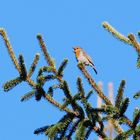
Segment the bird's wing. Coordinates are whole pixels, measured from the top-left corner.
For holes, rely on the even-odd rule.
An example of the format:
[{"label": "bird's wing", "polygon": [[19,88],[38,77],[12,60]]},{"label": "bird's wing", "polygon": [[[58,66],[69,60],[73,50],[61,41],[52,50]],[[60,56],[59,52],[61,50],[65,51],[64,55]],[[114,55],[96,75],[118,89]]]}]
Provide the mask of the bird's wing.
[{"label": "bird's wing", "polygon": [[94,66],[92,58],[88,55],[87,54],[84,50],[83,53],[87,58],[90,63]]}]

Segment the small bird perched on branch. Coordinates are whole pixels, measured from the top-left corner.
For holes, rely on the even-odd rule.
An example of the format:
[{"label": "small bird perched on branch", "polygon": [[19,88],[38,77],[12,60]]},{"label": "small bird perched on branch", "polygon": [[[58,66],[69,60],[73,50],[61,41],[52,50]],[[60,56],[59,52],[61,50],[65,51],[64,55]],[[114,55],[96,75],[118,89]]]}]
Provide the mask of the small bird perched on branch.
[{"label": "small bird perched on branch", "polygon": [[94,64],[93,63],[93,62],[90,56],[88,55],[87,54],[83,49],[78,46],[77,46],[73,48],[74,50],[74,52],[76,56],[77,61],[80,62],[81,62],[86,65],[91,66],[94,70],[97,75],[97,71]]}]

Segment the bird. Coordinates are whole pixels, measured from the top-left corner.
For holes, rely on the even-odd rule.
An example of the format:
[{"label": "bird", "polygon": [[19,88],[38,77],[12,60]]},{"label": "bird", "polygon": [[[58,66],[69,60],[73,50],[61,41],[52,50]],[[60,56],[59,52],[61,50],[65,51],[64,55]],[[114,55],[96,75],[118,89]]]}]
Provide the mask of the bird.
[{"label": "bird", "polygon": [[92,59],[91,58],[80,46],[75,46],[77,47],[73,47],[74,52],[77,60],[78,62],[82,62],[84,64],[88,66],[91,66],[97,75],[97,71]]}]

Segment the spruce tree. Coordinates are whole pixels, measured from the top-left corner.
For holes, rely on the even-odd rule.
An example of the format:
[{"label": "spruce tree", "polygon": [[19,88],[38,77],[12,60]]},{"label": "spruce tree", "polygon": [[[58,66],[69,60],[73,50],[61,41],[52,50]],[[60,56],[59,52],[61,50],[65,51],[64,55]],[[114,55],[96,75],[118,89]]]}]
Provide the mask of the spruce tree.
[{"label": "spruce tree", "polygon": [[[17,59],[14,53],[13,49],[6,33],[5,29],[0,28],[0,34],[4,41],[12,61],[19,74],[17,76],[3,84],[3,88],[5,92],[8,92],[22,82],[27,82],[32,88],[32,90],[28,92],[21,97],[21,102],[27,101],[33,97],[37,101],[44,99],[60,110],[65,112],[65,115],[61,118],[55,124],[40,126],[39,128],[35,129],[34,134],[44,134],[51,140],[71,140],[74,134],[74,139],[79,140],[84,140],[88,139],[91,133],[94,133],[104,140],[112,140],[109,136],[105,131],[106,123],[107,121],[111,122],[113,126],[116,133],[113,139],[116,140],[128,140],[131,136],[135,140],[140,140],[140,123],[139,125],[140,117],[140,111],[137,107],[134,111],[133,116],[133,120],[131,120],[126,116],[126,112],[128,109],[129,103],[131,103],[131,99],[128,97],[124,97],[124,92],[126,81],[124,80],[120,81],[120,85],[118,88],[117,95],[115,99],[115,104],[112,104],[111,100],[108,98],[95,81],[95,80],[87,70],[83,63],[78,63],[77,66],[88,83],[91,87],[91,90],[89,92],[85,92],[84,84],[82,78],[78,77],[76,80],[76,84],[77,92],[73,95],[68,83],[70,82],[64,79],[64,71],[68,64],[68,59],[63,59],[58,69],[53,58],[52,58],[44,41],[42,35],[38,34],[37,39],[47,64],[39,68],[35,81],[31,77],[35,70],[38,63],[40,57],[39,53],[36,54],[30,67],[29,70],[26,67],[24,60],[24,55],[20,54]],[[131,33],[126,36],[123,35],[114,28],[107,22],[103,22],[103,27],[110,33],[115,37],[121,41],[129,45],[134,47],[138,55],[136,66],[138,68],[140,68],[140,44],[137,40],[134,34]],[[93,92],[97,94],[104,102],[104,103],[100,108],[96,108],[89,102],[89,98],[93,95]],[[60,89],[64,94],[63,102],[59,102],[54,98],[55,96],[54,92]],[[51,80],[52,81],[57,80],[57,84],[55,83],[46,89],[44,89],[44,85]],[[137,99],[140,97],[140,90],[134,94],[134,98]],[[127,130],[123,128],[125,124],[128,128]],[[138,32],[138,36],[140,36],[140,32]]]}]

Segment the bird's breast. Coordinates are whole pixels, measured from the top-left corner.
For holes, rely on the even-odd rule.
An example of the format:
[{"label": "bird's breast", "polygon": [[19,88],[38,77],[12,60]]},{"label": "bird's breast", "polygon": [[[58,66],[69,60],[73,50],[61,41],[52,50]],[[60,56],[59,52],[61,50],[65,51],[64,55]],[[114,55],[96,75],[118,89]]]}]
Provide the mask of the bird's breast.
[{"label": "bird's breast", "polygon": [[84,62],[88,61],[87,60],[82,51],[79,53],[78,61]]}]

